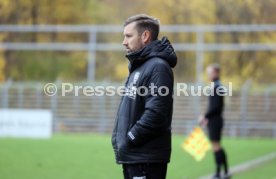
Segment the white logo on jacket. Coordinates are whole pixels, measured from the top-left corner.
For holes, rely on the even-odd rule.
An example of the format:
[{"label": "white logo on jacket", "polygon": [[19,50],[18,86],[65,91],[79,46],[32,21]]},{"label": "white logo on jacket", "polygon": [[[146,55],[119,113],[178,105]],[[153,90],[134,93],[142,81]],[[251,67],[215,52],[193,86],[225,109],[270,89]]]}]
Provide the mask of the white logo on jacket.
[{"label": "white logo on jacket", "polygon": [[133,83],[134,84],[136,84],[137,80],[139,79],[140,73],[141,72],[137,72],[134,74]]},{"label": "white logo on jacket", "polygon": [[132,99],[136,99],[137,89],[136,84],[139,78],[140,74],[140,72],[136,72],[134,75],[133,80],[130,84],[130,85],[127,86],[125,90],[125,95]]}]

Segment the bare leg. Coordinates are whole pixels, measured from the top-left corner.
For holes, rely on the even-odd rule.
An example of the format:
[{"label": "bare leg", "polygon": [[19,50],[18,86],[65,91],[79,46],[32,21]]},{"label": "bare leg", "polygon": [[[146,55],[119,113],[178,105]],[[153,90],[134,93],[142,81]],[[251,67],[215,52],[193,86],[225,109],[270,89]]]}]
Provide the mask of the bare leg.
[{"label": "bare leg", "polygon": [[221,145],[219,141],[213,141],[211,142],[212,146],[213,152],[216,152],[220,150],[221,149]]}]

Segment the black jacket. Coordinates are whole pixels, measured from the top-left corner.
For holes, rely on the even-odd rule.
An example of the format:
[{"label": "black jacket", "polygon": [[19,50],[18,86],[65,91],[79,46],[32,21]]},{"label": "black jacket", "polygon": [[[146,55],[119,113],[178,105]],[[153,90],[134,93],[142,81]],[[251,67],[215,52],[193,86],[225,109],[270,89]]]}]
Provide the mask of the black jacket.
[{"label": "black jacket", "polygon": [[223,96],[218,94],[216,91],[221,85],[220,81],[217,79],[218,80],[214,80],[214,95],[210,95],[209,98],[209,102],[207,111],[205,115],[205,116],[208,120],[210,124],[215,123],[222,123],[223,119],[223,117],[222,117],[224,105]]},{"label": "black jacket", "polygon": [[[172,69],[177,64],[177,58],[173,48],[170,43],[165,37],[161,41],[157,40],[152,42],[140,50],[131,54],[127,55],[129,62],[129,75],[125,84],[126,89],[125,94],[122,98],[119,107],[112,137],[112,141],[117,163],[156,163],[154,162],[166,163],[170,161],[171,147],[171,125],[173,105],[173,86],[174,82]],[[151,84],[151,83],[158,87],[165,86],[169,89],[166,96],[159,95],[156,87],[145,96],[145,88],[140,88],[141,95],[137,95],[137,88],[144,86],[148,88]],[[165,95],[166,90],[159,90]]]}]

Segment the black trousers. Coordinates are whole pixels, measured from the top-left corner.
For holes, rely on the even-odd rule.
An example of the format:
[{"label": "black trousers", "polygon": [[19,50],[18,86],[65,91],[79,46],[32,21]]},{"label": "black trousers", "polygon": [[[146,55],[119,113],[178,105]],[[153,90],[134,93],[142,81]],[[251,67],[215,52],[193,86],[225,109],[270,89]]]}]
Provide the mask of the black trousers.
[{"label": "black trousers", "polygon": [[166,178],[167,168],[167,163],[146,163],[142,164],[123,164],[123,169],[124,179],[164,179]]}]

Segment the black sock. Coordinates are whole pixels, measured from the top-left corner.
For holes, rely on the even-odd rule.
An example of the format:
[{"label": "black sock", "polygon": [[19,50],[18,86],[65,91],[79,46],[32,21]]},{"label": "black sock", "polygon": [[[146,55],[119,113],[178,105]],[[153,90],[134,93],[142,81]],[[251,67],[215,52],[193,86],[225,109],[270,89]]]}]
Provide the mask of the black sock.
[{"label": "black sock", "polygon": [[220,152],[222,163],[224,167],[224,171],[226,175],[228,172],[228,165],[226,151],[225,153],[224,149],[221,149]]},{"label": "black sock", "polygon": [[215,174],[218,178],[220,176],[220,172],[221,162],[221,156],[220,151],[216,151],[215,153],[214,151],[214,155],[216,164],[216,172]]}]

